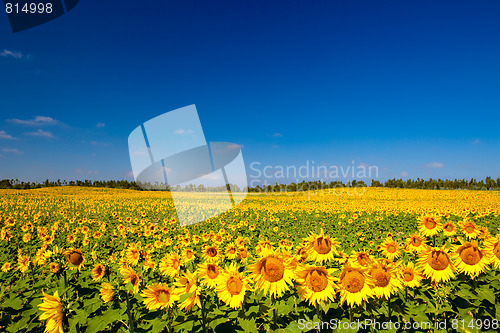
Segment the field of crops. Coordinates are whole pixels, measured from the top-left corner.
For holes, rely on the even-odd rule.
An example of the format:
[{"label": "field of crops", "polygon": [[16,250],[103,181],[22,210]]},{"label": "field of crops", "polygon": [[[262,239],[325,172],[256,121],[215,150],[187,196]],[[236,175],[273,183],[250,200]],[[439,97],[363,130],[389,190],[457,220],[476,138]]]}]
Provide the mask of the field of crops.
[{"label": "field of crops", "polygon": [[0,211],[0,331],[21,332],[240,332],[272,331],[285,332],[322,331],[383,331],[379,326],[347,327],[350,323],[369,320],[414,325],[421,323],[446,323],[447,327],[409,329],[413,326],[387,327],[391,331],[498,331],[500,315],[500,193],[491,191],[410,190],[373,188],[351,191],[274,194],[251,194],[241,205],[215,218],[185,227],[178,226],[172,200],[167,193],[95,188],[58,187],[23,191],[1,190]]}]

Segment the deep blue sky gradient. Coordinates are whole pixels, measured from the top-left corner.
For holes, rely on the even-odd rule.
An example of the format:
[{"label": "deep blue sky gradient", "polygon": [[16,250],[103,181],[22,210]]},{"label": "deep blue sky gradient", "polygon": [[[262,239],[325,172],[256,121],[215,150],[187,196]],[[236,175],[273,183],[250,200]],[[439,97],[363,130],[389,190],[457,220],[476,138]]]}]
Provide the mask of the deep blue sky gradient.
[{"label": "deep blue sky gradient", "polygon": [[[127,143],[128,134],[140,124],[162,113],[196,103],[207,141],[230,141],[242,145],[246,165],[257,161],[262,165],[303,165],[308,161],[328,165],[377,165],[380,178],[469,178],[500,177],[500,1],[247,1],[83,1],[64,16],[41,26],[15,34],[11,33],[6,14],[0,14],[0,112],[0,177],[36,181],[51,179],[131,179]],[[59,122],[51,125],[21,125],[11,119],[31,120],[38,116],[51,117]]]}]

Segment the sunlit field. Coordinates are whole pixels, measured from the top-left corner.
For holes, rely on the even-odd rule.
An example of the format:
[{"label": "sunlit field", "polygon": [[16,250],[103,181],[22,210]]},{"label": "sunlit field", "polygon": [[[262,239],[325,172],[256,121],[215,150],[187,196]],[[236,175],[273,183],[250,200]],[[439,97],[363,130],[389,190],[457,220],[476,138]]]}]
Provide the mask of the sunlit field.
[{"label": "sunlit field", "polygon": [[[443,331],[498,331],[500,326],[500,235],[500,192],[353,188],[301,193],[251,194],[236,208],[212,219],[185,227],[180,227],[168,192],[156,192],[70,187],[57,187],[23,191],[1,190],[0,232],[0,331],[21,332],[240,332],[272,331],[283,332],[319,331],[323,321],[332,325],[322,329],[329,332],[350,322],[367,320],[414,325],[427,322],[446,322],[448,326]],[[410,329],[408,325],[391,331],[438,331],[437,327]],[[372,326],[341,329],[346,332],[383,330]]]}]

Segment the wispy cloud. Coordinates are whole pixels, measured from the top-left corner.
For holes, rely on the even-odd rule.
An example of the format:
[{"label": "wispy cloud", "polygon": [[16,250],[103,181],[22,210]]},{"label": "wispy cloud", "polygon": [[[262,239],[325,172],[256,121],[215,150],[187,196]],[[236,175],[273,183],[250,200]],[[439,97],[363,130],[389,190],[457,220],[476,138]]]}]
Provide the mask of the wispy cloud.
[{"label": "wispy cloud", "polygon": [[180,135],[186,135],[191,134],[194,132],[190,129],[187,129],[187,130],[180,128],[176,130],[175,129],[174,133]]},{"label": "wispy cloud", "polygon": [[94,146],[97,146],[108,147],[113,145],[111,143],[96,141],[90,141],[89,143]]},{"label": "wispy cloud", "polygon": [[12,51],[5,49],[0,54],[0,56],[5,57],[9,57],[17,59],[20,59],[24,57],[23,53],[18,51]]},{"label": "wispy cloud", "polygon": [[105,123],[101,122],[98,122],[96,125],[96,127],[101,128],[105,126]]},{"label": "wispy cloud", "polygon": [[12,136],[6,133],[6,131],[2,130],[0,132],[0,139],[8,139],[12,140],[17,139]]},{"label": "wispy cloud", "polygon": [[95,174],[99,174],[99,171],[97,170],[90,170],[83,168],[78,168],[74,170],[76,174],[82,175],[84,174],[91,175]]},{"label": "wispy cloud", "polygon": [[401,177],[408,177],[409,176],[408,172],[404,171],[403,170],[400,174]]},{"label": "wispy cloud", "polygon": [[275,133],[271,136],[276,137],[282,137],[282,134],[280,133]]},{"label": "wispy cloud", "polygon": [[22,125],[34,126],[55,125],[61,124],[61,122],[51,117],[43,116],[37,116],[33,119],[28,120],[16,119],[8,119],[9,122]]},{"label": "wispy cloud", "polygon": [[54,138],[54,136],[51,132],[47,131],[44,131],[40,129],[38,131],[34,132],[28,132],[24,134],[28,135],[41,137]]},{"label": "wispy cloud", "polygon": [[15,148],[3,148],[2,151],[6,153],[12,153],[18,155],[24,154],[23,153],[23,152]]},{"label": "wispy cloud", "polygon": [[425,166],[429,168],[443,168],[446,166],[443,163],[439,162],[429,162],[431,163],[427,163]]}]

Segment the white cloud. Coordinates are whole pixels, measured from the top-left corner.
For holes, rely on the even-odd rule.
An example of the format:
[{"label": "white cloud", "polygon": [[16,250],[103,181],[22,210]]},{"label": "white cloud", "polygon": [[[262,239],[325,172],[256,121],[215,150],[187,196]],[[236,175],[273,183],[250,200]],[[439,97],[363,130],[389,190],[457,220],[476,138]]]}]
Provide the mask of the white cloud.
[{"label": "white cloud", "polygon": [[38,131],[34,132],[29,132],[25,133],[26,135],[37,136],[41,137],[54,138],[53,134],[52,133],[48,131],[44,131],[40,129]]},{"label": "white cloud", "polygon": [[280,133],[275,133],[271,136],[276,137],[282,137],[282,134]]},{"label": "white cloud", "polygon": [[443,163],[439,162],[432,162],[425,165],[425,166],[429,168],[444,168],[445,165]]},{"label": "white cloud", "polygon": [[41,116],[37,116],[33,119],[28,120],[16,119],[8,119],[7,121],[17,124],[32,126],[53,125],[57,125],[62,123],[58,121],[51,117]]},{"label": "white cloud", "polygon": [[180,135],[186,135],[191,134],[194,132],[190,129],[185,130],[181,128],[180,128],[176,130],[175,129],[174,133]]},{"label": "white cloud", "polygon": [[2,130],[0,132],[0,139],[9,139],[11,140],[16,139],[14,137],[6,133],[6,131]]},{"label": "white cloud", "polygon": [[400,174],[401,177],[408,177],[409,176],[408,172],[404,171],[403,170]]},{"label": "white cloud", "polygon": [[100,122],[96,124],[96,127],[101,128],[105,126],[105,123],[101,122]]},{"label": "white cloud", "polygon": [[23,152],[15,148],[3,148],[2,151],[6,153],[12,153],[18,155],[24,154],[23,153]]},{"label": "white cloud", "polygon": [[77,168],[76,170],[75,168],[75,173],[79,174],[80,175],[86,174],[90,175],[94,174],[98,174],[100,172],[97,170],[89,170],[82,168]]},{"label": "white cloud", "polygon": [[16,59],[20,59],[24,57],[23,56],[22,52],[16,51],[12,51],[5,49],[0,54],[0,56],[5,57],[11,57]]},{"label": "white cloud", "polygon": [[92,141],[88,142],[92,145],[97,146],[107,147],[111,146],[111,144],[106,142],[94,141]]}]

